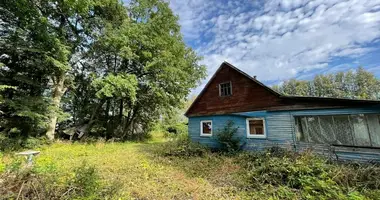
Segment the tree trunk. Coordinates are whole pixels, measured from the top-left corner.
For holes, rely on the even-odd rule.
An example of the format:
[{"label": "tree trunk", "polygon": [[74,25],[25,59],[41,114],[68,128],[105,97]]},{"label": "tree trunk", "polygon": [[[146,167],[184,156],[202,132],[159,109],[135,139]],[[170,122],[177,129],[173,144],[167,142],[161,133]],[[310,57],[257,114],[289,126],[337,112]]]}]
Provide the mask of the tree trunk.
[{"label": "tree trunk", "polygon": [[124,110],[123,105],[123,99],[120,100],[119,113],[119,123],[121,124],[122,123],[123,113],[123,108]]},{"label": "tree trunk", "polygon": [[65,76],[63,72],[60,76],[56,77],[57,79],[54,84],[54,89],[52,99],[53,97],[52,104],[54,108],[54,109],[50,116],[49,117],[49,123],[47,129],[46,136],[47,136],[49,140],[54,140],[55,130],[56,125],[58,116],[57,115],[57,111],[60,107],[60,105],[61,99],[67,88],[65,88],[64,83]]}]

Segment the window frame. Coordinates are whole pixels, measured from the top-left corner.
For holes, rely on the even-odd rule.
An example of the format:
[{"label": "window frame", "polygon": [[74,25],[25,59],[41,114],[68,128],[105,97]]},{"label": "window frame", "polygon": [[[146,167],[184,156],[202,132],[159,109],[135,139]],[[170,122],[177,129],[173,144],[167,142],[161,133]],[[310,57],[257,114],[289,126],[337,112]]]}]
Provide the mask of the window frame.
[{"label": "window frame", "polygon": [[[297,143],[304,143],[326,145],[347,147],[362,148],[367,148],[376,149],[380,148],[380,147],[374,140],[373,135],[374,133],[372,128],[377,124],[371,124],[368,122],[370,114],[373,117],[377,117],[379,125],[380,123],[380,115],[376,113],[359,113],[351,114],[346,113],[342,114],[332,114],[304,115],[293,115],[294,119],[295,125],[294,129],[295,137]],[[297,120],[301,121],[308,117],[313,117],[318,118],[320,129],[322,131],[324,124],[321,124],[321,118],[326,116],[331,117],[332,119],[333,132],[330,134],[334,134],[335,141],[330,143],[328,142],[318,142],[310,141],[310,135],[309,130],[302,130],[304,129],[302,124],[297,124]],[[363,124],[365,125],[364,130],[367,132],[362,135],[358,134],[356,129],[354,127],[355,125],[353,121],[354,117],[360,117],[364,120]],[[339,124],[340,118],[347,119],[349,131],[346,131],[343,136],[339,131]],[[299,128],[301,129],[300,134],[301,136],[303,133],[303,137],[297,137],[297,129]],[[349,138],[345,141],[341,140],[342,137]],[[365,143],[367,140],[369,144],[360,144],[359,142]],[[306,122],[306,128],[308,125],[306,120]],[[321,136],[324,133],[320,132]],[[361,136],[367,136],[365,137],[359,137]],[[360,141],[361,138],[364,141]]]},{"label": "window frame", "polygon": [[[211,137],[213,134],[213,124],[212,120],[201,120],[200,123],[200,136],[205,137]],[[211,123],[211,130],[209,134],[204,134],[203,129],[203,123]]]},{"label": "window frame", "polygon": [[[219,84],[218,87],[219,85],[219,97],[225,97],[232,96],[233,92],[232,94],[232,82],[230,81],[226,82],[224,82]],[[222,91],[220,90],[222,90],[222,86],[221,85],[223,84],[227,84],[227,82],[230,86],[230,91],[231,91],[230,95],[222,95]]]},{"label": "window frame", "polygon": [[[263,117],[255,117],[253,118],[247,118],[246,121],[246,134],[247,138],[250,138],[263,139],[267,138],[266,123],[265,118]],[[263,133],[265,134],[261,135],[254,135],[250,134],[250,130],[249,121],[251,120],[261,120],[263,123]]]}]

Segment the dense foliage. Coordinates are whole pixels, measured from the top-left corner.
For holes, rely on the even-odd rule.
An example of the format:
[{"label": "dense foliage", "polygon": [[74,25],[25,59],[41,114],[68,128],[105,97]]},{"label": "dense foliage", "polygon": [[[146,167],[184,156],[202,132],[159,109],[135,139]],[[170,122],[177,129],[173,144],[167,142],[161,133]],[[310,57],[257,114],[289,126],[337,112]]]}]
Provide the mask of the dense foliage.
[{"label": "dense foliage", "polygon": [[319,75],[315,76],[313,80],[308,81],[292,79],[284,82],[283,84],[273,86],[273,89],[277,91],[286,95],[306,96],[327,97],[341,98],[360,99],[373,99],[375,100],[380,98],[380,80],[375,77],[373,73],[366,71],[363,67],[359,67],[356,71],[339,72],[334,74]]},{"label": "dense foliage", "polygon": [[125,5],[119,0],[10,0],[0,2],[0,132],[8,137],[46,135],[50,139],[54,139],[57,131],[74,137],[89,136],[99,136],[107,138],[139,139],[145,136],[155,122],[162,116],[169,115],[172,111],[181,107],[190,91],[205,74],[205,67],[198,64],[199,58],[194,52],[184,44],[176,17],[170,9],[167,2],[163,0],[134,0]]},{"label": "dense foliage", "polygon": [[217,130],[216,137],[216,138],[220,145],[220,150],[223,152],[230,153],[234,153],[240,150],[241,145],[240,138],[236,135],[238,128],[239,127],[235,127],[233,121],[228,121],[224,128],[220,130]]},{"label": "dense foliage", "polygon": [[[233,190],[238,196],[234,198],[245,199],[378,199],[380,192],[380,166],[375,164],[363,163],[340,163],[317,156],[309,152],[297,153],[274,147],[264,152],[245,152],[231,156],[227,156],[223,153],[217,152],[212,154],[209,150],[202,153],[202,161],[198,158],[194,158],[196,149],[196,144],[171,142],[158,152],[171,152],[167,154],[159,154],[172,158],[170,163],[175,163],[174,156],[180,159],[190,160],[182,166],[196,175],[199,173],[196,165],[206,167],[201,169],[214,176],[219,176],[221,172],[217,171],[220,167],[223,170],[233,170],[233,179],[230,174],[224,174],[220,177],[215,178],[220,181],[223,180],[225,185],[234,185],[229,190]],[[228,163],[231,158],[236,166],[226,166],[221,163]],[[203,164],[193,164],[195,159],[197,163]],[[202,172],[200,176],[205,176]],[[190,164],[195,166],[186,166]]]},{"label": "dense foliage", "polygon": [[241,176],[245,178],[247,190],[256,190],[263,191],[262,195],[271,196],[275,199],[377,199],[380,192],[380,182],[377,177],[380,175],[380,167],[376,165],[361,163],[363,164],[353,164],[349,163],[343,164],[336,163],[314,155],[309,152],[298,154],[277,148],[273,148],[263,153],[251,153],[241,154],[238,162],[245,170],[241,172]]}]

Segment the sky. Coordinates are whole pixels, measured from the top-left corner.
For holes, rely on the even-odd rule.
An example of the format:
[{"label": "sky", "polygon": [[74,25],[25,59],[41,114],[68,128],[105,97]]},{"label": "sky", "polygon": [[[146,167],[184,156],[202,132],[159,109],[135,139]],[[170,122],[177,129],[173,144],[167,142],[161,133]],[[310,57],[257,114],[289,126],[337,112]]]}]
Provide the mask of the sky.
[{"label": "sky", "polygon": [[203,59],[200,63],[206,65],[208,77],[201,82],[200,86],[193,90],[192,94],[198,94],[223,61],[227,61],[252,76],[256,75],[258,80],[268,85],[278,84],[291,78],[310,80],[317,74],[325,74],[352,69],[362,66],[380,78],[380,0],[253,0],[170,0],[170,6],[175,14],[179,15],[179,21],[186,44],[192,47]]}]

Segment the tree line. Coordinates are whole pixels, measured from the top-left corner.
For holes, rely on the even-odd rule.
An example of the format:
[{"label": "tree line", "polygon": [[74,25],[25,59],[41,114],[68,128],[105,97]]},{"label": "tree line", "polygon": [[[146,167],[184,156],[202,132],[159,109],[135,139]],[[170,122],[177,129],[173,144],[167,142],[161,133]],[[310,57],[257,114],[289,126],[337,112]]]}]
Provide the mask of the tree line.
[{"label": "tree line", "polygon": [[303,96],[326,97],[342,98],[357,99],[362,99],[375,100],[380,99],[380,81],[372,72],[366,71],[363,67],[359,67],[355,70],[350,70],[346,72],[339,72],[332,74],[325,74],[317,75],[311,80],[301,80],[291,79],[282,83],[283,84],[275,85],[272,88],[280,93],[287,95]]},{"label": "tree line", "polygon": [[205,76],[205,67],[199,64],[200,57],[190,48],[184,44],[177,18],[164,0],[133,0],[126,4],[118,0],[9,0],[0,2],[0,133],[9,137],[46,135],[51,141],[59,134],[86,136],[98,136],[107,138],[134,139],[142,137],[151,129],[156,121],[183,105],[188,94]]}]

